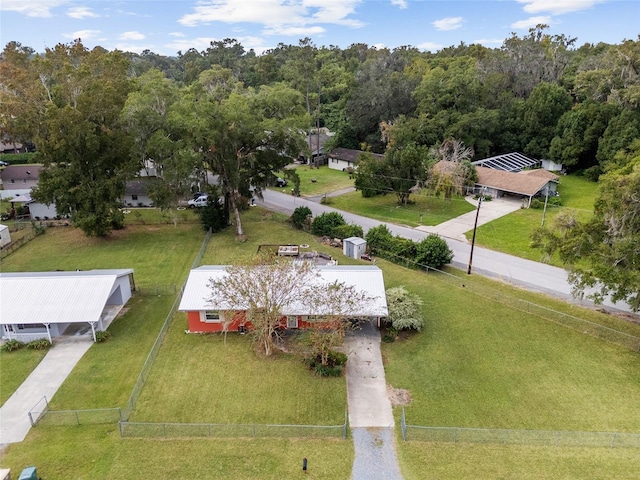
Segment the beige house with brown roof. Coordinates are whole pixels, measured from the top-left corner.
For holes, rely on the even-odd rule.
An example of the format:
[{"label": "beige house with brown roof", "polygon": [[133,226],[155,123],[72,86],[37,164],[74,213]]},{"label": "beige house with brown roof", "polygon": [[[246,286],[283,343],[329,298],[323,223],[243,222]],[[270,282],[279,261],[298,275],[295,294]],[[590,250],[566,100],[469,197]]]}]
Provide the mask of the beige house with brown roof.
[{"label": "beige house with brown roof", "polygon": [[489,195],[495,198],[506,196],[504,195],[520,197],[527,200],[527,208],[531,203],[531,199],[538,194],[545,196],[547,195],[552,196],[557,193],[558,176],[543,169],[525,170],[518,172],[511,172],[484,167],[476,166],[478,177],[475,190],[483,190],[485,195]]}]

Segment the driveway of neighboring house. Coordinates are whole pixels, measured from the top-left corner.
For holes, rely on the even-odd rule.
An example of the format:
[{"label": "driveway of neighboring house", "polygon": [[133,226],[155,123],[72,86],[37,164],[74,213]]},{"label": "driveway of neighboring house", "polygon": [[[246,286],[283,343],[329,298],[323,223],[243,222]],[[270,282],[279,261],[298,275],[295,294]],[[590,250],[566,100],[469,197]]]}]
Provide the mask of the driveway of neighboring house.
[{"label": "driveway of neighboring house", "polygon": [[28,412],[44,397],[51,399],[66,378],[93,343],[90,336],[84,335],[82,336],[66,336],[57,338],[47,354],[29,376],[7,401],[0,408],[0,445],[20,442],[24,440],[31,427]]},{"label": "driveway of neighboring house", "polygon": [[365,322],[360,329],[347,334],[342,350],[348,355],[347,370],[347,393],[349,422],[354,440],[355,456],[351,480],[398,480],[402,479],[396,456],[395,445],[394,419],[391,405],[388,395],[380,347],[380,331],[369,322]]}]

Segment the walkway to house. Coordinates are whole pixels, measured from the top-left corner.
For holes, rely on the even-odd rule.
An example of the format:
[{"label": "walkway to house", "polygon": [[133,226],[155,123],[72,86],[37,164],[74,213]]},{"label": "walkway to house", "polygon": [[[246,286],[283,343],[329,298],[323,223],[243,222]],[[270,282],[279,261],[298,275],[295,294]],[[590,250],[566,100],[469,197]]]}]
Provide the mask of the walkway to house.
[{"label": "walkway to house", "polygon": [[394,421],[391,404],[388,396],[384,370],[380,348],[380,332],[369,322],[365,322],[360,330],[349,332],[345,339],[343,350],[348,356],[347,373],[348,414],[355,447],[355,456],[351,480],[402,480],[395,450]]},{"label": "walkway to house", "polygon": [[89,335],[65,336],[55,339],[52,347],[43,359],[11,397],[0,408],[0,445],[20,442],[24,440],[31,427],[28,412],[43,396],[50,400],[66,378],[93,343],[90,333]]}]

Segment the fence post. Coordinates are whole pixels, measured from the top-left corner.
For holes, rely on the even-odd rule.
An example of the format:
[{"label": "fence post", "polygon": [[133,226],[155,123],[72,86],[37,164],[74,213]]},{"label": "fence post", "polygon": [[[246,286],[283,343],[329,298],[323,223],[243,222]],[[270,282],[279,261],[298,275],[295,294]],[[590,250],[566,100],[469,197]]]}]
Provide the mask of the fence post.
[{"label": "fence post", "polygon": [[121,419],[118,423],[120,435],[122,439],[123,436],[123,423]]},{"label": "fence post", "polygon": [[617,433],[614,433],[611,440],[610,447],[610,448],[614,448],[615,446],[615,442],[617,437]]},{"label": "fence post", "polygon": [[75,413],[77,425],[80,425],[78,412],[76,409]]},{"label": "fence post", "polygon": [[30,410],[28,413],[28,414],[30,421],[32,427],[35,427],[35,422],[34,424],[33,418]]},{"label": "fence post", "polygon": [[406,423],[405,410],[403,406],[402,410],[401,421],[401,431],[403,439],[403,441],[406,441]]}]

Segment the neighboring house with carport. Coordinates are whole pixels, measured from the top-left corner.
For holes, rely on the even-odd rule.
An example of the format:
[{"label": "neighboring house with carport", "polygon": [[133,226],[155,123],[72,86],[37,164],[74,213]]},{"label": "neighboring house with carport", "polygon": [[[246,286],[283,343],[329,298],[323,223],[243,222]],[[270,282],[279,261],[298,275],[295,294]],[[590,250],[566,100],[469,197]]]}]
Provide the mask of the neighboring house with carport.
[{"label": "neighboring house with carport", "polygon": [[114,269],[108,270],[33,272],[0,273],[0,326],[3,339],[15,339],[26,342],[42,338],[50,340],[63,334],[90,335],[96,341],[95,332],[106,329],[130,298],[135,287],[132,269]]},{"label": "neighboring house with carport", "polygon": [[16,203],[20,203],[27,207],[28,207],[31,220],[47,220],[59,218],[55,203],[49,204],[49,205],[32,200],[30,192],[15,196],[10,200],[13,209]]},{"label": "neighboring house with carport", "polygon": [[344,171],[349,171],[356,168],[362,154],[369,153],[373,156],[373,158],[381,161],[384,159],[384,155],[358,150],[342,148],[335,148],[330,152],[328,162],[329,168]]},{"label": "neighboring house with carport", "polygon": [[[325,146],[326,142],[334,135],[325,128],[320,128],[307,135],[306,144],[310,151],[311,164],[312,163],[316,165],[324,164],[326,155]],[[300,160],[306,163],[307,159],[306,154],[302,153],[300,155]]]},{"label": "neighboring house with carport", "polygon": [[[187,313],[188,331],[192,333],[224,332],[226,322],[226,331],[246,331],[252,327],[246,318],[246,313],[242,305],[214,304],[211,299],[214,293],[209,286],[210,280],[219,280],[228,275],[226,266],[202,266],[191,271],[178,309]],[[379,327],[381,319],[388,315],[384,283],[382,271],[374,265],[357,266],[319,265],[315,267],[319,275],[317,280],[318,288],[336,282],[352,286],[359,292],[363,292],[374,299],[359,306],[357,311],[349,312],[349,316],[374,321]],[[303,301],[298,304],[290,305],[282,314],[280,327],[284,329],[300,329],[311,328],[318,323],[319,311],[310,311]]]},{"label": "neighboring house with carport", "polygon": [[40,171],[44,168],[42,165],[29,164],[31,165],[10,165],[4,168],[0,173],[4,190],[22,190],[29,189],[29,190],[38,185]]},{"label": "neighboring house with carport", "polygon": [[478,166],[476,169],[478,176],[478,180],[475,186],[475,193],[481,193],[495,198],[499,198],[505,196],[513,196],[525,199],[527,208],[530,206],[532,198],[536,196],[552,196],[556,194],[558,182],[558,176],[543,169],[527,170],[516,172],[507,171]]}]

